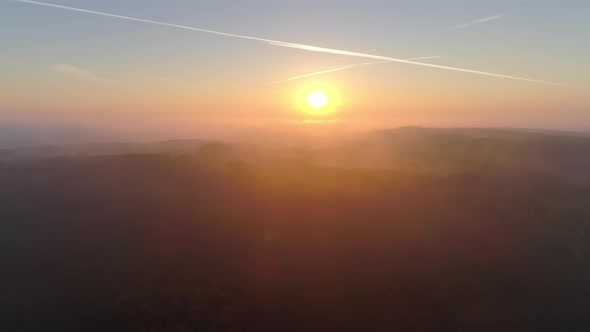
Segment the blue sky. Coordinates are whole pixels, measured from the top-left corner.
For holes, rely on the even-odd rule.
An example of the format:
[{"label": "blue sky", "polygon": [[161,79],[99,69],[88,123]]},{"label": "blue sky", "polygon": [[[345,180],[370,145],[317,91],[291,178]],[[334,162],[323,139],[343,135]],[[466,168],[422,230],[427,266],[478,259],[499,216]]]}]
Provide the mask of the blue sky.
[{"label": "blue sky", "polygon": [[[590,1],[574,0],[548,1],[409,1],[309,1],[287,0],[216,1],[156,0],[144,1],[52,0],[51,3],[126,16],[243,35],[404,59],[437,55],[443,57],[427,61],[438,65],[458,67],[559,83],[576,87],[553,86],[395,63],[366,66],[271,86],[267,83],[335,66],[365,62],[372,60],[274,46],[264,43],[6,0],[0,0],[0,117],[67,118],[125,117],[160,118],[199,118],[212,117],[291,118],[300,116],[292,102],[307,86],[322,83],[338,93],[343,105],[333,116],[349,119],[392,119],[404,124],[493,125],[578,127],[582,121],[590,122],[590,102],[587,98],[590,85]],[[456,26],[501,14],[500,18],[452,30]]]}]

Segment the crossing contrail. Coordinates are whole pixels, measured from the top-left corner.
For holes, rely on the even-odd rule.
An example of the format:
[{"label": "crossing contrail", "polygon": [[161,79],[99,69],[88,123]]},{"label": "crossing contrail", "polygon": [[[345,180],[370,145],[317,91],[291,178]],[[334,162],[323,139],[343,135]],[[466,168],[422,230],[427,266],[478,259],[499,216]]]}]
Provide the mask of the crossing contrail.
[{"label": "crossing contrail", "polygon": [[400,63],[418,66],[473,74],[508,79],[561,86],[563,86],[563,84],[540,80],[509,75],[469,69],[418,62],[396,58],[336,49],[308,45],[255,37],[229,33],[204,29],[181,25],[162,22],[119,15],[73,7],[29,0],[10,0],[12,1],[50,7],[85,13],[110,17],[164,26],[201,32],[223,36],[250,40],[262,42],[276,46],[298,49],[315,52],[343,55],[346,56],[366,58],[384,61]]},{"label": "crossing contrail", "polygon": [[[301,75],[278,81],[267,84],[268,85],[278,84],[289,81],[309,77],[329,73],[338,71],[342,70],[351,69],[356,67],[372,65],[378,64],[389,63],[393,61],[379,61],[377,62],[368,62],[335,67],[325,70],[315,72]],[[428,59],[441,58],[441,56],[430,56],[428,57],[421,57],[417,58],[407,59],[408,61],[421,60]]]}]

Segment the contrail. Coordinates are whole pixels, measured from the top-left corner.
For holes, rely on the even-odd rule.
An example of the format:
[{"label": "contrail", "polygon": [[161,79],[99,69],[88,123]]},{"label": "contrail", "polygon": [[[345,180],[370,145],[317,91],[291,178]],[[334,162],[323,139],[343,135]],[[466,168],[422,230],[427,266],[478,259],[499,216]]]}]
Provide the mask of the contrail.
[{"label": "contrail", "polygon": [[[377,62],[368,62],[349,65],[343,66],[339,66],[324,70],[297,76],[282,80],[266,84],[267,85],[272,85],[281,83],[289,81],[303,78],[313,76],[344,70],[362,66],[374,65],[375,64],[391,63],[393,61],[379,61]],[[421,60],[428,59],[439,58],[442,56],[430,56],[428,57],[421,57],[417,58],[407,59],[407,61]]]},{"label": "contrail", "polygon": [[189,30],[224,36],[264,42],[271,45],[305,50],[315,52],[334,54],[393,62],[401,63],[426,67],[487,76],[508,79],[547,84],[561,86],[565,86],[557,83],[527,78],[475,70],[446,66],[424,63],[383,56],[328,48],[268,39],[228,33],[198,28],[143,19],[78,8],[48,3],[29,0],[10,0],[13,1],[51,7],[80,12],[117,18],[134,21],[172,27]]},{"label": "contrail", "polygon": [[420,66],[440,69],[487,76],[516,80],[560,86],[572,86],[552,82],[514,76],[469,69],[431,64],[427,63],[417,62],[395,58],[348,51],[326,48],[314,46],[299,44],[284,42],[269,42],[273,45],[301,49],[311,51],[320,52],[350,56],[355,57],[361,57],[393,62],[402,63]]},{"label": "contrail", "polygon": [[482,23],[496,20],[506,16],[508,15],[504,13],[500,14],[499,14],[487,17],[456,26],[449,29],[449,31],[460,29],[470,26]]}]

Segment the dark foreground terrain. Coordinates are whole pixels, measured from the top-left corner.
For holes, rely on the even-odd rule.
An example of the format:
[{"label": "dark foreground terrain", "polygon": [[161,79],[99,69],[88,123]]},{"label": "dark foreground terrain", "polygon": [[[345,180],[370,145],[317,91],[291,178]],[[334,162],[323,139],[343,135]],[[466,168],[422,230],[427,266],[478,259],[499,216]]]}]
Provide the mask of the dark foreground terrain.
[{"label": "dark foreground terrain", "polygon": [[590,138],[505,131],[443,131],[411,128],[373,133],[345,146],[315,150],[304,148],[257,148],[205,142],[171,142],[148,146],[101,146],[5,151],[0,154],[0,257],[1,269],[0,331],[590,331],[590,166]]}]

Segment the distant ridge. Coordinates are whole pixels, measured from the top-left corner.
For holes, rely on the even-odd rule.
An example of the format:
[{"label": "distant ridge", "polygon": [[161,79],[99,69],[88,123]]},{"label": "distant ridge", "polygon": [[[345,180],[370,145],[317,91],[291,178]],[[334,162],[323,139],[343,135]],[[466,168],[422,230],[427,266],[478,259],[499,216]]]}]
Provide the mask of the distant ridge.
[{"label": "distant ridge", "polygon": [[84,155],[88,156],[99,155],[135,154],[158,153],[162,154],[187,153],[196,153],[196,150],[209,141],[203,140],[195,139],[193,140],[171,140],[147,143],[97,143],[75,144],[53,145],[31,147],[8,149],[0,150],[0,159],[44,158],[47,157]]}]

